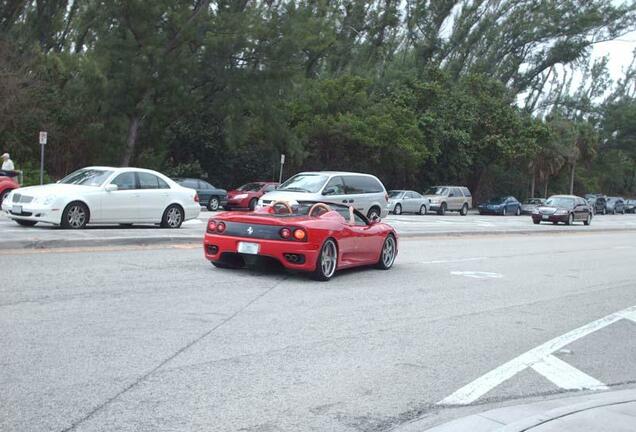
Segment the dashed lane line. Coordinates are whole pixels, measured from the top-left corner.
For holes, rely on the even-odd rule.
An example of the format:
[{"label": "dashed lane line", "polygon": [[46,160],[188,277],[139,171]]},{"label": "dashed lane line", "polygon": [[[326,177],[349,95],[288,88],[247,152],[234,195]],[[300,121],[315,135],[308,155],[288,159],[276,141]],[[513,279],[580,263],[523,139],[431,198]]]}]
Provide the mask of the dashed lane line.
[{"label": "dashed lane line", "polygon": [[[461,388],[449,396],[438,402],[438,405],[469,405],[505,381],[522,371],[543,361],[557,351],[573,342],[623,319],[629,319],[636,322],[636,305],[589,323],[551,340],[517,357],[485,374]],[[553,373],[549,368],[545,368],[549,374]],[[556,362],[552,361],[553,367]]]}]

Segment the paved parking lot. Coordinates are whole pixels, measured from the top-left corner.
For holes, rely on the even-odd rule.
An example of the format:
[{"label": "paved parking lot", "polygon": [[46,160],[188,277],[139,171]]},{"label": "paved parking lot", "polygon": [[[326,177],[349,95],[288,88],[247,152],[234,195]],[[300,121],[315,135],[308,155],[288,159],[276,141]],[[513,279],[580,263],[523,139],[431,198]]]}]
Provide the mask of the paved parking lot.
[{"label": "paved parking lot", "polygon": [[[21,227],[0,213],[0,248],[38,248],[68,246],[68,247],[107,245],[200,242],[202,238],[207,219],[217,213],[202,211],[198,219],[185,222],[180,230],[161,229],[153,225],[128,227],[112,226],[91,226],[84,230],[76,231],[62,230],[51,225],[39,224],[34,227]],[[583,226],[580,222],[572,226],[546,224],[534,225],[529,216],[481,216],[473,214],[463,217],[454,213],[446,216],[430,215],[389,215],[384,221],[394,226],[401,236],[463,235],[493,233],[521,233],[550,232],[636,230],[636,215],[600,215],[594,218],[591,226]]]}]

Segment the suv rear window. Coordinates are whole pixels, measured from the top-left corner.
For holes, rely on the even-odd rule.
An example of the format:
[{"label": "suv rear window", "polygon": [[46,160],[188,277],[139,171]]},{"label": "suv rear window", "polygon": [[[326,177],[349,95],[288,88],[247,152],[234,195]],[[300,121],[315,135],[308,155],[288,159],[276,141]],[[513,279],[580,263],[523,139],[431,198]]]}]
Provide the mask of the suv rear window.
[{"label": "suv rear window", "polygon": [[462,187],[459,189],[461,189],[465,197],[470,197],[472,196],[468,188],[466,187]]},{"label": "suv rear window", "polygon": [[380,182],[373,177],[365,176],[344,176],[345,190],[345,194],[355,194],[376,193],[383,192],[383,188]]}]

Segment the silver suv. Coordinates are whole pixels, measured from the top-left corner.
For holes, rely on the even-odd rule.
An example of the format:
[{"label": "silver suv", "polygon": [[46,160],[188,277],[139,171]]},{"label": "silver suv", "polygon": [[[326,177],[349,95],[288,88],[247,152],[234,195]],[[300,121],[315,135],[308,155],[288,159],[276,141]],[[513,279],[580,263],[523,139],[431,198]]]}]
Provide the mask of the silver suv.
[{"label": "silver suv", "polygon": [[280,185],[277,189],[262,196],[259,201],[259,206],[266,206],[275,201],[318,201],[352,205],[371,220],[375,217],[385,217],[388,212],[387,207],[388,198],[385,187],[377,177],[367,174],[344,172],[321,171],[323,172],[303,172],[295,175]]},{"label": "silver suv", "polygon": [[472,196],[467,187],[453,186],[435,186],[430,188],[422,195],[428,199],[430,211],[435,211],[440,215],[444,215],[448,211],[457,211],[463,216],[467,215],[469,209],[472,208]]}]

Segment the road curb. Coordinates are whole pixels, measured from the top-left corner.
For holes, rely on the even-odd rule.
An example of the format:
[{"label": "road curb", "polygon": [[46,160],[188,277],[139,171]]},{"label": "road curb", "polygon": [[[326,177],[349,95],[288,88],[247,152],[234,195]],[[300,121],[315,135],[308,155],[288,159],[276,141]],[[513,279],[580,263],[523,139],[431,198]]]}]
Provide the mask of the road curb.
[{"label": "road curb", "polygon": [[[522,432],[531,431],[535,428],[555,420],[567,422],[567,418],[589,410],[632,403],[636,403],[636,390],[631,389],[595,394],[589,394],[582,396],[561,398],[547,401],[522,405],[515,405],[499,408],[453,420],[434,427],[422,430],[422,432],[461,432],[472,430],[482,432]],[[557,407],[550,409],[539,409],[551,403]],[[573,400],[571,404],[563,405],[569,399]],[[413,422],[408,430],[413,430]],[[527,413],[524,417],[523,413]]]},{"label": "road curb", "polygon": [[0,250],[39,249],[68,248],[95,247],[118,246],[145,246],[167,244],[198,244],[203,242],[203,235],[196,236],[131,237],[97,238],[67,239],[36,240],[16,241],[4,241],[0,242]]},{"label": "road curb", "polygon": [[[113,237],[48,239],[40,240],[33,239],[0,241],[0,250],[69,248],[82,247],[131,246],[185,244],[191,244],[202,243],[204,235],[203,231],[202,234],[178,236],[135,236]],[[499,230],[477,231],[445,231],[441,232],[429,231],[398,233],[400,237],[404,239],[424,237],[428,238],[451,237],[457,238],[466,237],[491,236],[518,235],[573,234],[582,233],[608,233],[635,232],[636,228],[618,228],[590,230],[574,230],[566,228],[556,228],[551,230]]]}]

